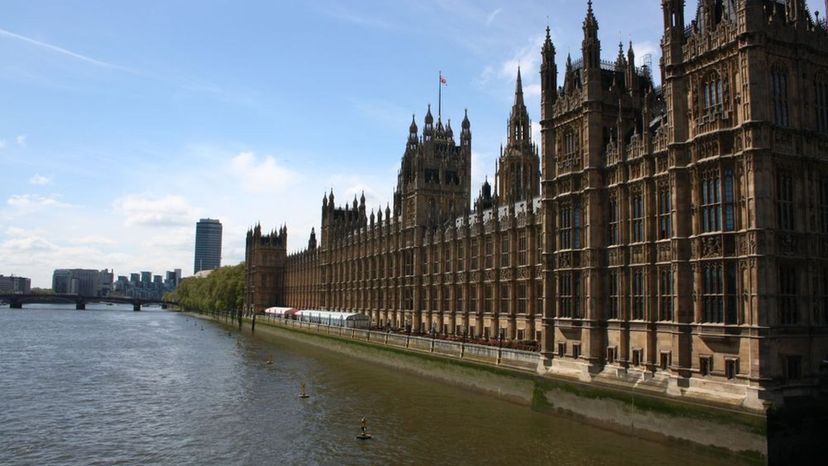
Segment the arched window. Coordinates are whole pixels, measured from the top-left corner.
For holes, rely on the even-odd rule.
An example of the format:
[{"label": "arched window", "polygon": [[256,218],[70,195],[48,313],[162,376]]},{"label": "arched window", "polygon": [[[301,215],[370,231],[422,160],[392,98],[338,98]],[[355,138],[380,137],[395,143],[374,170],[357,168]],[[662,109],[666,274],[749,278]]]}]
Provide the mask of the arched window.
[{"label": "arched window", "polygon": [[828,133],[828,76],[824,73],[818,73],[814,81],[814,100],[817,132]]},{"label": "arched window", "polygon": [[778,65],[773,67],[771,74],[771,89],[773,112],[773,120],[776,125],[783,126],[789,126],[788,97],[787,71],[782,66]]},{"label": "arched window", "polygon": [[718,74],[714,72],[707,76],[703,82],[702,89],[703,113],[706,115],[714,115],[723,111],[723,86],[722,81]]}]

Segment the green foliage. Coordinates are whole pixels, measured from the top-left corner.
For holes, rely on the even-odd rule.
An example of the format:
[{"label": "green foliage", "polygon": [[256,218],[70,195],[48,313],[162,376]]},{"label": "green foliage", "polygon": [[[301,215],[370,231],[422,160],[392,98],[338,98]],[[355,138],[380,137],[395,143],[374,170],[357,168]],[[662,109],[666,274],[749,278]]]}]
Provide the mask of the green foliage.
[{"label": "green foliage", "polygon": [[245,272],[245,267],[242,263],[237,265],[221,267],[214,270],[205,278],[190,277],[183,280],[175,290],[165,294],[164,300],[175,302],[183,309],[205,312],[212,312],[242,309],[244,300]]}]

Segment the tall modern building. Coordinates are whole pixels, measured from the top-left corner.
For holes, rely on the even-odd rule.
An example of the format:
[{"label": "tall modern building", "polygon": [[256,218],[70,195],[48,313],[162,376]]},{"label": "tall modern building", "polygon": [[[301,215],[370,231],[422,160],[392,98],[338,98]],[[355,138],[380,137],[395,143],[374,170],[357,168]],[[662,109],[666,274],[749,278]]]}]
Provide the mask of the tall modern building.
[{"label": "tall modern building", "polygon": [[195,252],[194,265],[194,273],[204,270],[212,270],[220,267],[221,257],[222,233],[222,225],[218,219],[202,219],[197,223],[196,230]]},{"label": "tall modern building", "polygon": [[527,340],[538,345],[538,373],[567,376],[674,396],[711,400],[762,410],[775,403],[824,392],[828,378],[828,321],[828,23],[811,15],[804,0],[699,0],[694,19],[685,20],[685,0],[662,0],[663,28],[660,83],[654,82],[649,65],[637,66],[633,46],[608,47],[616,56],[603,58],[592,1],[587,3],[580,59],[567,57],[561,74],[549,30],[540,48],[540,141],[533,141],[519,74],[514,103],[493,189],[487,182],[472,205],[470,122],[463,119],[458,145],[451,127],[427,111],[422,130],[412,121],[405,144],[393,206],[372,211],[363,198],[337,207],[333,193],[322,197],[320,243],[312,230],[305,250],[287,255],[287,228],[267,233],[258,224],[248,232],[246,246],[246,306],[257,313],[272,305],[355,311],[369,315],[374,325],[482,339]]}]

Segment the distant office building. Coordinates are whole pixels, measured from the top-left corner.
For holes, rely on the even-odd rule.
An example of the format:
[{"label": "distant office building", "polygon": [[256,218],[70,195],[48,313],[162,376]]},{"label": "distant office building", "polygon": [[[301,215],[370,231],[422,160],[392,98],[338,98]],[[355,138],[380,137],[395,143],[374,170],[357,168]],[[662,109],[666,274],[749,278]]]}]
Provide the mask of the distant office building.
[{"label": "distant office building", "polygon": [[145,288],[149,288],[151,287],[152,277],[152,272],[148,271],[143,271],[140,273],[141,277],[141,285]]},{"label": "distant office building", "polygon": [[175,289],[180,283],[180,268],[173,271],[167,271],[165,275],[158,274],[154,274],[150,271],[145,271],[138,273],[130,273],[130,280],[127,280],[126,276],[119,276],[118,280],[115,284],[115,290],[119,296],[131,297],[145,299],[162,299],[165,294]]},{"label": "distant office building", "polygon": [[56,294],[70,294],[84,296],[100,296],[107,295],[112,283],[112,273],[106,269],[101,271],[92,269],[56,269],[53,273],[53,279],[52,288]]},{"label": "distant office building", "polygon": [[12,276],[6,276],[0,275],[0,294],[30,294],[31,290],[31,281],[29,278]]},{"label": "distant office building", "polygon": [[104,269],[99,272],[99,284],[97,292],[97,296],[108,296],[111,292],[113,288],[114,270]]},{"label": "distant office building", "polygon": [[124,293],[128,287],[129,287],[130,283],[127,277],[122,275],[118,277],[114,284],[114,291],[118,293]]},{"label": "distant office building", "polygon": [[129,281],[132,286],[137,286],[140,282],[140,274],[138,273],[131,273],[130,275],[130,279]]},{"label": "distant office building", "polygon": [[220,267],[221,257],[222,235],[222,225],[218,219],[201,219],[197,224],[195,246],[194,273],[204,270],[212,270]]}]

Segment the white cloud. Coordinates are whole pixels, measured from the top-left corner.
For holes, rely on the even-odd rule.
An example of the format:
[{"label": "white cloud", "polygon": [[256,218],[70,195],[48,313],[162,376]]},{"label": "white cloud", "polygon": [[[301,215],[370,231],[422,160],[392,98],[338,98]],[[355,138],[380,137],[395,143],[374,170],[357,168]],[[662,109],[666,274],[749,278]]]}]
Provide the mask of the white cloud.
[{"label": "white cloud", "polygon": [[87,245],[115,245],[118,243],[116,241],[110,238],[104,236],[94,235],[85,236],[74,238],[69,240],[72,244]]},{"label": "white cloud", "polygon": [[130,226],[180,226],[194,224],[197,216],[197,210],[189,204],[187,200],[180,196],[172,195],[161,197],[145,197],[137,195],[131,195],[114,200],[113,208],[125,217],[125,225]]},{"label": "white cloud", "polygon": [[18,146],[25,147],[27,142],[27,135],[23,134],[16,136],[16,142]]},{"label": "white cloud", "polygon": [[46,185],[51,184],[52,180],[52,178],[51,177],[43,176],[39,174],[36,174],[30,178],[29,179],[29,183],[35,185]]},{"label": "white cloud", "polygon": [[497,8],[488,15],[486,19],[485,23],[487,26],[491,25],[495,18],[502,12],[502,8]]},{"label": "white cloud", "polygon": [[46,207],[66,207],[70,205],[59,201],[54,197],[43,196],[30,194],[23,194],[21,195],[12,195],[7,200],[7,205],[23,210],[34,210]]},{"label": "white cloud", "polygon": [[282,192],[297,181],[297,174],[277,164],[275,159],[271,156],[266,156],[260,159],[252,152],[241,152],[230,160],[230,170],[237,177],[241,187],[247,191],[261,193],[269,193]]}]

